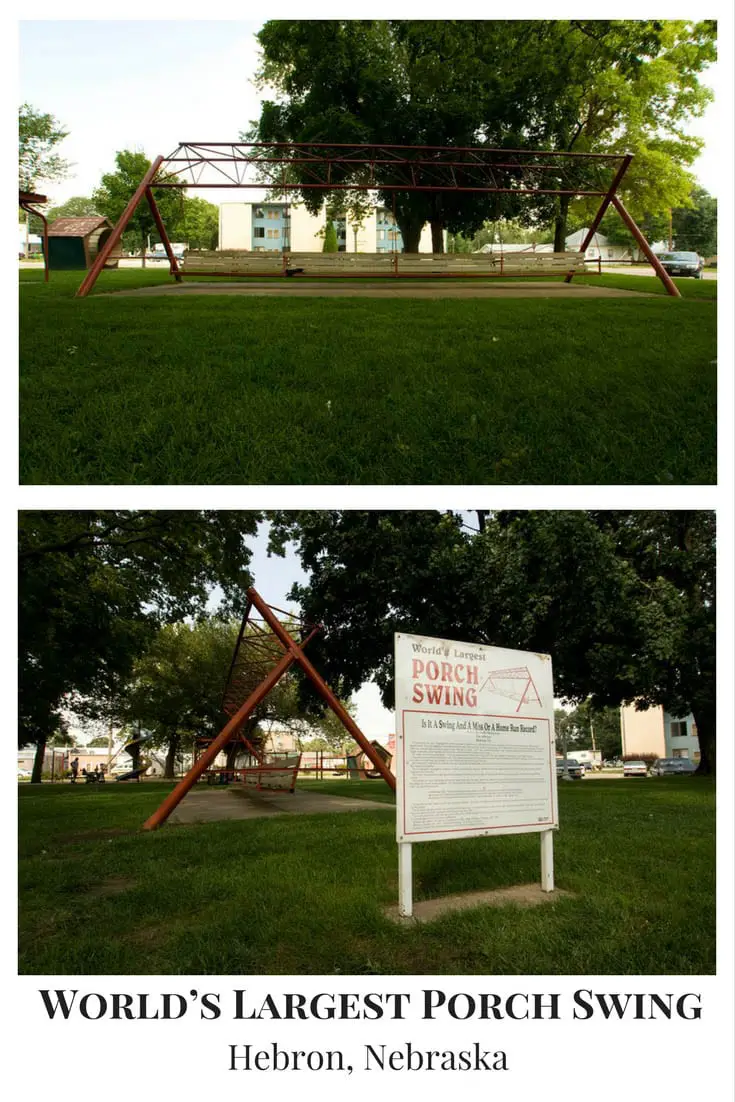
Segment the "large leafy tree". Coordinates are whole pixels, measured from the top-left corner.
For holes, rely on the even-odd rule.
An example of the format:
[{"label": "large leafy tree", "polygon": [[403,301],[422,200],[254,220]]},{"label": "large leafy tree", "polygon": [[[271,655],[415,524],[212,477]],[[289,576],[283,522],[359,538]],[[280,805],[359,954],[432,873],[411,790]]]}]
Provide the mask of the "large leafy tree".
[{"label": "large leafy tree", "polygon": [[[264,102],[259,120],[248,136],[264,140],[467,146],[483,140],[493,144],[520,142],[523,106],[517,93],[517,68],[513,63],[513,41],[503,23],[475,21],[267,21],[258,36],[263,53],[261,81],[278,91],[278,99]],[[434,251],[443,252],[443,231],[477,230],[485,219],[512,207],[511,198],[463,193],[386,192],[380,193],[381,201],[394,208],[407,251],[417,251],[422,225],[430,221]],[[326,194],[308,189],[302,196],[312,211],[319,208]],[[332,179],[340,183],[361,183],[363,170],[357,168]],[[388,165],[376,165],[377,182],[396,182]]]},{"label": "large leafy tree", "polygon": [[[93,193],[92,200],[98,212],[116,224],[139,185],[151,163],[144,153],[126,150],[116,153],[116,171],[103,175],[99,186]],[[123,237],[126,246],[139,247],[145,260],[149,239],[159,240],[154,218],[146,200],[142,199],[129,222],[127,230]],[[173,188],[153,189],[153,195],[170,238],[177,233],[184,216],[184,192]]]},{"label": "large leafy tree", "polygon": [[436,512],[276,514],[273,532],[274,549],[294,539],[311,581],[294,589],[308,618],[325,623],[325,634],[315,650],[324,674],[351,692],[368,678],[377,682],[387,706],[393,705],[393,632],[406,631],[552,653],[557,695],[575,704],[587,701],[596,709],[634,700],[641,706],[663,705],[674,714],[693,712],[699,732],[703,772],[715,770],[714,519],[710,513],[597,513],[549,512],[481,514],[480,531],[469,531],[460,516]]},{"label": "large leafy tree", "polygon": [[194,249],[217,249],[219,234],[219,210],[217,206],[199,197],[191,197],[185,196],[183,200],[183,215],[176,229],[177,236],[187,243],[188,247]]},{"label": "large leafy tree", "polygon": [[[529,38],[521,65],[534,64],[537,96],[529,116],[529,136],[539,147],[576,152],[614,153],[633,152],[635,159],[625,179],[622,194],[635,216],[662,213],[672,207],[688,205],[693,179],[689,171],[704,142],[685,131],[687,121],[702,115],[713,93],[699,82],[699,77],[716,58],[716,22],[709,20],[698,22],[679,20],[538,20],[523,25]],[[563,249],[571,198],[562,196],[536,205],[533,217],[545,219],[553,215],[556,249]],[[573,205],[587,222],[599,200],[577,200]]]},{"label": "large leafy tree", "polygon": [[223,608],[241,611],[245,589],[250,582],[248,538],[256,532],[258,514],[233,512],[85,511],[68,512],[25,512],[20,515],[19,538],[20,701],[20,745],[37,744],[34,780],[39,780],[46,739],[64,725],[64,711],[80,699],[105,702],[111,714],[119,715],[121,683],[130,675],[135,659],[148,648],[160,624],[203,615],[213,586],[221,587]]},{"label": "large leafy tree", "polygon": [[22,105],[19,110],[19,189],[33,192],[40,183],[63,179],[67,176],[71,165],[58,154],[57,148],[69,134],[52,114],[41,112],[27,103]]},{"label": "large leafy tree", "polygon": [[[687,203],[692,180],[686,169],[697,156],[702,142],[684,132],[684,122],[702,113],[712,94],[697,79],[715,55],[715,22],[630,20],[405,21],[269,21],[257,36],[263,51],[262,82],[276,88],[278,99],[265,101],[257,124],[249,135],[268,140],[445,145],[486,145],[579,152],[632,152],[637,155],[624,192],[636,212],[653,211]],[[416,251],[422,224],[431,222],[434,251],[442,251],[442,232],[473,234],[489,218],[522,216],[532,223],[555,224],[555,247],[563,250],[571,199],[566,195],[519,201],[517,196],[398,192],[395,198],[397,219],[408,251]],[[325,195],[308,190],[303,199],[315,210]],[[581,182],[569,171],[559,188]],[[592,214],[590,202],[577,202],[586,219]],[[359,170],[335,182],[359,182]],[[610,172],[596,182],[609,184]]]}]

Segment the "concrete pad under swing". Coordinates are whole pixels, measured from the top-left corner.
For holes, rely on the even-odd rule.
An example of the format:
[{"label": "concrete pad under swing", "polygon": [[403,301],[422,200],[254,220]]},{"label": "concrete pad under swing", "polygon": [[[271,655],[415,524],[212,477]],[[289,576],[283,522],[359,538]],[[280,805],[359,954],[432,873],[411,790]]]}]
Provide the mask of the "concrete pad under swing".
[{"label": "concrete pad under swing", "polygon": [[229,787],[203,785],[192,790],[171,814],[170,822],[178,824],[212,822],[227,820],[243,820],[284,815],[300,815],[379,810],[392,810],[392,806],[383,802],[324,794],[296,789],[293,793],[281,791],[259,791],[240,785]]},{"label": "concrete pad under swing", "polygon": [[564,898],[573,898],[575,893],[556,888],[551,891],[543,891],[539,883],[529,883],[490,890],[461,893],[438,898],[414,902],[412,916],[402,916],[397,905],[386,907],[383,912],[390,919],[401,925],[421,924],[430,922],[442,917],[446,914],[483,907],[496,908],[512,905],[524,908],[533,907],[556,902]]}]

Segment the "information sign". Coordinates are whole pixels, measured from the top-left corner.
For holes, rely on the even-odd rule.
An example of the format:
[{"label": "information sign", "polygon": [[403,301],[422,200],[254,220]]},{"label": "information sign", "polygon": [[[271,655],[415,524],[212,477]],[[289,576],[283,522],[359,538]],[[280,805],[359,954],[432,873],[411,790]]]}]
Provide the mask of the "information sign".
[{"label": "information sign", "polygon": [[[542,851],[542,863],[549,866],[541,879],[553,887],[551,864],[551,831],[558,826],[552,667],[550,655],[399,633],[395,637],[397,840],[400,846],[415,842],[476,836],[547,831],[547,849]],[[410,862],[410,848],[400,859]]]}]

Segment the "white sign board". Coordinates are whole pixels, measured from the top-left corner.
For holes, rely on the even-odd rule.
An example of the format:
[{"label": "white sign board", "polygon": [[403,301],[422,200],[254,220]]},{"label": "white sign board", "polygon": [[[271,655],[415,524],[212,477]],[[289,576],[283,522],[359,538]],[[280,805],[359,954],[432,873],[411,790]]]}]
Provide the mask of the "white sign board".
[{"label": "white sign board", "polygon": [[554,729],[554,701],[551,660],[549,655],[405,634],[395,634],[397,841],[403,843],[488,835],[548,831],[558,826]]}]

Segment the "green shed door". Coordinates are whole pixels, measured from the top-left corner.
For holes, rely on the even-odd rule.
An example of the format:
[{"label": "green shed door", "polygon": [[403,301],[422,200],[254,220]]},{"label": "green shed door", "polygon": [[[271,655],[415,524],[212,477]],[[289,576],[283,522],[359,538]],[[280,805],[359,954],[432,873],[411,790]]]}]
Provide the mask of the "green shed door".
[{"label": "green shed door", "polygon": [[49,237],[50,270],[86,270],[84,243],[82,238],[61,237]]}]

